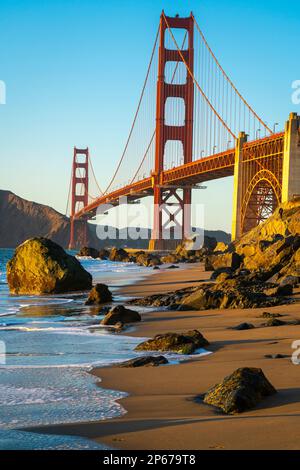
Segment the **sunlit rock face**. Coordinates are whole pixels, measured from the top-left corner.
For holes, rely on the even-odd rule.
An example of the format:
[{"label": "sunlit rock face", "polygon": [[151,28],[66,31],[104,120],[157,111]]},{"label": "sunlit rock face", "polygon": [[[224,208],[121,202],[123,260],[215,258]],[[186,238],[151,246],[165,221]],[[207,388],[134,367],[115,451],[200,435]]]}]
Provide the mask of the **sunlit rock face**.
[{"label": "sunlit rock face", "polygon": [[76,258],[67,254],[62,247],[48,239],[44,238],[32,238],[17,247],[14,255],[7,265],[7,279],[11,294],[32,294],[37,295],[58,293],[90,289],[92,285],[92,276],[84,269]]}]

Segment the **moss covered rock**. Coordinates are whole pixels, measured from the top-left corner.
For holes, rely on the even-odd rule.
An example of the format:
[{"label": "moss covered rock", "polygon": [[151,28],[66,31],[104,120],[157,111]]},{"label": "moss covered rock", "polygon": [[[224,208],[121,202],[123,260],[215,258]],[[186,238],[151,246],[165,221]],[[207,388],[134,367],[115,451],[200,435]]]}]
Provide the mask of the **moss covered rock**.
[{"label": "moss covered rock", "polygon": [[32,294],[36,295],[58,293],[73,291],[84,290],[91,288],[92,284],[92,276],[84,269],[76,258],[67,254],[62,247],[48,239],[44,238],[33,238],[26,241],[16,248],[14,256],[7,264],[7,279],[11,294]]},{"label": "moss covered rock", "polygon": [[236,370],[230,375],[228,376],[220,383],[211,388],[204,396],[204,402],[219,408],[227,414],[232,414],[244,412],[253,408],[265,398],[276,393],[275,389],[265,376],[262,370],[258,368],[252,368],[244,367]]},{"label": "moss covered rock", "polygon": [[135,350],[140,351],[166,351],[173,352],[181,354],[192,354],[197,349],[205,347],[209,345],[209,343],[198,330],[193,330],[185,333],[169,333],[157,335],[153,338],[146,341],[136,346]]}]

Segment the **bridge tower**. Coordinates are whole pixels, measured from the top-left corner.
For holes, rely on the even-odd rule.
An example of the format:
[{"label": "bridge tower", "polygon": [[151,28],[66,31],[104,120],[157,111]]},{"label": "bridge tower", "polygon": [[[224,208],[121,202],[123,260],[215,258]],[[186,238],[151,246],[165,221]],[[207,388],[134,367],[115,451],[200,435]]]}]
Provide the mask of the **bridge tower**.
[{"label": "bridge tower", "polygon": [[79,219],[75,219],[75,215],[81,207],[84,207],[88,205],[88,201],[89,161],[89,148],[81,149],[74,147],[72,174],[71,201],[70,233],[69,249],[76,249],[82,246],[86,246],[88,243],[88,228],[87,217],[82,217]]},{"label": "bridge tower", "polygon": [[[162,185],[162,174],[164,167],[164,158],[167,141],[181,141],[183,148],[183,158],[184,164],[192,162],[193,140],[194,84],[191,75],[187,72],[186,83],[170,84],[165,81],[165,69],[167,61],[178,62],[183,62],[183,57],[191,73],[193,73],[194,57],[194,23],[192,13],[188,18],[172,17],[166,17],[162,14],[160,20],[160,37],[156,105],[156,118],[155,167],[153,172],[154,206],[154,221],[151,239],[149,245],[150,250],[159,250],[175,248],[180,241],[190,234],[191,217],[190,213],[191,195],[191,187],[182,188],[182,195],[178,192],[180,188]],[[185,106],[185,116],[184,125],[166,125],[165,112],[167,98],[183,99]],[[187,48],[181,50],[182,55],[176,50],[166,48],[165,43],[166,32],[167,28],[174,29],[178,28],[187,30],[188,39]]]},{"label": "bridge tower", "polygon": [[292,199],[297,196],[300,196],[300,116],[296,113],[290,113],[289,119],[286,123],[285,128],[284,144],[283,163],[282,190],[282,203]]}]

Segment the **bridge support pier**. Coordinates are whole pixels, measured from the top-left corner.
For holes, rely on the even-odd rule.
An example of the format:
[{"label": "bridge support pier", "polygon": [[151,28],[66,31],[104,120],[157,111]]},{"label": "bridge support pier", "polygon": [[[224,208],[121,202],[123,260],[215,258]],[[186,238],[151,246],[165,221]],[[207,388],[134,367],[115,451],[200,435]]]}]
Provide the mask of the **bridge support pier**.
[{"label": "bridge support pier", "polygon": [[241,172],[242,158],[243,146],[246,141],[247,143],[247,136],[244,132],[240,132],[239,137],[236,142],[235,156],[234,175],[233,201],[232,218],[232,241],[241,236],[242,234],[241,218],[242,196],[242,181]]},{"label": "bridge support pier", "polygon": [[290,200],[297,196],[300,196],[300,124],[300,116],[295,113],[291,113],[285,127],[284,146],[283,163],[282,186],[282,203]]},{"label": "bridge support pier", "polygon": [[79,249],[84,246],[88,246],[89,242],[88,231],[88,225],[87,218],[75,219],[71,216],[70,223],[70,240],[68,248],[71,250]]},{"label": "bridge support pier", "polygon": [[174,250],[182,240],[189,237],[191,230],[191,188],[183,189],[183,195],[178,194],[178,188],[162,188],[159,186],[154,187],[154,224],[152,233],[152,237],[149,243],[149,250]]}]

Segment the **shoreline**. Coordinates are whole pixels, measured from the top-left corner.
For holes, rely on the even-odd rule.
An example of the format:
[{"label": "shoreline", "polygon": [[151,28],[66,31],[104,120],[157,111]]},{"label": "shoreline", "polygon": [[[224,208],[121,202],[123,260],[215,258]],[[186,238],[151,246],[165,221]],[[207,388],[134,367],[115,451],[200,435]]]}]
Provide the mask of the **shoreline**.
[{"label": "shoreline", "polygon": [[[128,332],[123,333],[128,336],[147,337],[170,331],[185,331],[189,329],[199,329],[210,342],[209,350],[214,354],[201,356],[173,365],[127,369],[108,366],[93,369],[92,373],[101,379],[99,385],[103,388],[117,390],[128,393],[127,397],[118,400],[126,411],[124,415],[116,418],[93,422],[38,427],[27,429],[36,432],[81,436],[116,449],[146,450],[178,449],[299,449],[300,418],[299,405],[299,370],[290,360],[292,341],[300,339],[300,325],[288,325],[277,327],[260,327],[264,320],[259,317],[266,308],[251,309],[192,311],[153,311],[141,315],[143,321]],[[252,411],[233,416],[227,416],[202,403],[196,398],[240,366],[260,367],[279,393],[263,402]],[[124,298],[171,291],[206,280],[211,275],[198,263],[171,270],[167,269],[155,272],[155,277],[147,276],[134,284],[121,287],[119,292]],[[285,314],[284,320],[300,319],[299,303],[268,308],[267,311]],[[229,328],[245,321],[252,323],[257,327],[251,330],[237,331]],[[266,359],[264,355],[279,353],[288,356],[281,359]]]}]

